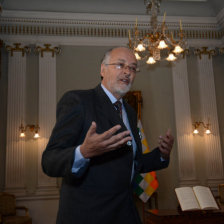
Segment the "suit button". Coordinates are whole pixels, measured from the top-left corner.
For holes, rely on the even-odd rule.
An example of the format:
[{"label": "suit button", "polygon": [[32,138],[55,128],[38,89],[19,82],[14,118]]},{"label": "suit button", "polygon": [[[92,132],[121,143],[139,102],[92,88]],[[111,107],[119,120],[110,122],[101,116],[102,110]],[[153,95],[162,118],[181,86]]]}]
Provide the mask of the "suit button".
[{"label": "suit button", "polygon": [[132,141],[129,141],[125,144],[127,144],[127,146],[132,146]]}]

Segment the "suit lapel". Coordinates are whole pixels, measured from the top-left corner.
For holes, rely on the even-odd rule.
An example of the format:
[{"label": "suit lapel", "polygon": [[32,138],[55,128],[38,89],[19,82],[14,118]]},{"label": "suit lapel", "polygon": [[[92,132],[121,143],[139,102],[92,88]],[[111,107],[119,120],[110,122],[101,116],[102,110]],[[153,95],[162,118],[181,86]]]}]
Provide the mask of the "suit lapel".
[{"label": "suit lapel", "polygon": [[121,132],[127,129],[124,124],[122,119],[119,116],[115,108],[111,102],[109,98],[103,90],[101,86],[99,84],[95,89],[95,100],[94,104],[95,104],[96,113],[103,117],[104,119],[102,120],[108,120],[109,122],[111,127],[110,128],[118,124],[121,125],[121,129],[118,131]]},{"label": "suit lapel", "polygon": [[[110,127],[107,127],[106,130],[100,130],[101,133],[101,131],[105,131],[114,126],[120,123],[121,127],[121,129],[117,132],[121,132],[127,130],[126,126],[124,125],[123,121],[118,114],[115,108],[111,102],[109,98],[103,90],[100,84],[94,89],[95,91],[95,101],[94,103],[96,111],[96,114],[100,115],[102,122],[107,120],[108,122],[109,120]],[[128,117],[128,119],[132,133],[134,137],[137,147],[138,150],[141,149],[141,141],[139,135],[138,129],[136,127],[136,113],[133,112],[133,110],[129,104],[124,100],[123,99],[123,103]]]}]

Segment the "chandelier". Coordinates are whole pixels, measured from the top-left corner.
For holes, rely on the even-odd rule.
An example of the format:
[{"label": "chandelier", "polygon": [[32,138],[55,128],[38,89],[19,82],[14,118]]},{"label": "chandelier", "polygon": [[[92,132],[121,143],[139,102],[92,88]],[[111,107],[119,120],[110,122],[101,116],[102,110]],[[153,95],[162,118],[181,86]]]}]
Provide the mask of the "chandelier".
[{"label": "chandelier", "polygon": [[166,14],[164,13],[162,24],[160,26],[158,25],[157,16],[159,12],[161,0],[144,0],[145,5],[147,14],[151,13],[151,21],[150,21],[152,32],[147,33],[142,37],[140,37],[138,28],[137,19],[136,20],[133,39],[131,38],[131,34],[129,29],[129,48],[133,50],[137,60],[146,60],[146,64],[154,64],[159,61],[166,59],[168,61],[175,61],[184,51],[186,44],[184,37],[184,33],[183,33],[181,21],[180,22],[180,29],[177,35],[179,38],[178,40],[174,40],[173,33],[168,31],[165,21]]}]

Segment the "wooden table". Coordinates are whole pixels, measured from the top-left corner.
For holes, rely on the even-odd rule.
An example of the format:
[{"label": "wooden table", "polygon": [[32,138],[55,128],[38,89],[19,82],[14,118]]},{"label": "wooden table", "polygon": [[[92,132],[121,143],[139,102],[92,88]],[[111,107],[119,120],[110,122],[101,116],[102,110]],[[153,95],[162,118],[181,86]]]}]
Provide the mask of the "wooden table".
[{"label": "wooden table", "polygon": [[224,224],[224,211],[218,210],[220,211],[211,211],[207,212],[205,211],[185,212],[179,212],[176,210],[146,210],[145,215],[145,224]]}]

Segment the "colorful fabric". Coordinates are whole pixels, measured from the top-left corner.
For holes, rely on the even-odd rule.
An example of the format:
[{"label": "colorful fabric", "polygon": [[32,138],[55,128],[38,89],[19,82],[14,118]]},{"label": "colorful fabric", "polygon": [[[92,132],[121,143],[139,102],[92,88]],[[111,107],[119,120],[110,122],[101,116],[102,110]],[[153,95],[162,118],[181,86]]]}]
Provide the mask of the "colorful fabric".
[{"label": "colorful fabric", "polygon": [[[139,174],[135,177],[134,190],[135,192],[144,203],[147,202],[147,201],[153,193],[158,187],[159,186],[158,181],[156,175],[155,171],[143,174]],[[145,137],[144,131],[142,127],[141,121],[139,119],[138,123],[139,133],[141,135],[142,149],[143,153],[147,153],[150,152],[149,147],[147,141]]]}]

